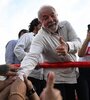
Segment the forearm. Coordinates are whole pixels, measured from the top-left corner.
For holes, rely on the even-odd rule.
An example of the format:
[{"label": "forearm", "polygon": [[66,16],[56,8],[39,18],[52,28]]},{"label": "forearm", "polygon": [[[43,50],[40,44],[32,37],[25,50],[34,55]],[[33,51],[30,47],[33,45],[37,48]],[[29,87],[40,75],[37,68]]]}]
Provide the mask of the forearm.
[{"label": "forearm", "polygon": [[69,53],[75,53],[81,48],[81,44],[82,44],[79,38],[75,39],[74,41],[68,42],[67,42],[69,49]]},{"label": "forearm", "polygon": [[7,100],[7,99],[9,95],[10,89],[10,84],[9,86],[5,88],[1,93],[0,91],[0,100]]},{"label": "forearm", "polygon": [[21,94],[17,92],[14,92],[9,95],[9,100],[25,100],[25,97]]},{"label": "forearm", "polygon": [[0,81],[0,91],[1,91],[5,88],[7,87],[14,82],[14,79],[13,78],[9,78],[3,81]]},{"label": "forearm", "polygon": [[36,92],[30,96],[29,97],[30,100],[40,100],[40,99]]},{"label": "forearm", "polygon": [[6,86],[4,83],[4,81],[0,81],[0,91],[2,91]]},{"label": "forearm", "polygon": [[26,54],[27,53],[23,50],[25,49],[20,48],[22,49],[18,48],[16,48],[15,47],[14,52],[19,61],[22,61]]},{"label": "forearm", "polygon": [[82,46],[79,51],[78,54],[79,57],[83,57],[85,55],[88,44],[89,41],[87,41],[87,38],[82,45]]}]

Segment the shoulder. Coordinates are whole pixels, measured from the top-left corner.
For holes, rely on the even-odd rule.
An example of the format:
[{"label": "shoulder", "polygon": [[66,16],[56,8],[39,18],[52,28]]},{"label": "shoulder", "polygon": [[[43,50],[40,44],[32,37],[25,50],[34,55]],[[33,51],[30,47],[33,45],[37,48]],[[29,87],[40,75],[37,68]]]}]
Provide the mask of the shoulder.
[{"label": "shoulder", "polygon": [[20,37],[19,41],[28,40],[30,40],[28,39],[35,37],[33,35],[35,34],[31,32],[32,33],[26,33]]},{"label": "shoulder", "polygon": [[59,26],[63,26],[70,25],[70,22],[66,21],[61,21],[59,24]]},{"label": "shoulder", "polygon": [[12,43],[10,42],[14,43],[12,42],[17,42],[17,40],[11,40],[7,43]]},{"label": "shoulder", "polygon": [[28,37],[30,34],[31,33],[27,33],[23,34],[20,38]]},{"label": "shoulder", "polygon": [[43,42],[46,37],[46,34],[43,29],[40,29],[36,35],[35,36],[33,40],[35,42]]},{"label": "shoulder", "polygon": [[41,28],[38,32],[38,34],[34,37],[37,38],[41,38],[39,39],[46,37],[47,33]]},{"label": "shoulder", "polygon": [[63,28],[65,30],[74,31],[74,30],[70,22],[66,21],[63,21],[59,23],[59,27]]},{"label": "shoulder", "polygon": [[10,40],[6,45],[6,46],[9,45],[16,44],[18,40]]}]

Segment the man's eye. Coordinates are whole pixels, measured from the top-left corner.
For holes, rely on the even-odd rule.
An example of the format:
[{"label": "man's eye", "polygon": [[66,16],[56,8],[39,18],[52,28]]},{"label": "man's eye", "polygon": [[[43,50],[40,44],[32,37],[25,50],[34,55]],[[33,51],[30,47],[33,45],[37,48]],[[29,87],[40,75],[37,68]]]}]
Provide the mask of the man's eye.
[{"label": "man's eye", "polygon": [[44,20],[47,20],[48,18],[49,17],[44,17]]}]

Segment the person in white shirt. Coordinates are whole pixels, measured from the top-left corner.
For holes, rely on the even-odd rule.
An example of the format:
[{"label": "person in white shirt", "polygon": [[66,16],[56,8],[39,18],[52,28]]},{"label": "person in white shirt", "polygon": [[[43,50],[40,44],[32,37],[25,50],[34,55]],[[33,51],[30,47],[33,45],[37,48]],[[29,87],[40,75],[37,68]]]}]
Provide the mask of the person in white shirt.
[{"label": "person in white shirt", "polygon": [[28,32],[28,30],[27,29],[23,29],[19,31],[18,35],[18,39],[16,40],[11,40],[6,44],[5,49],[6,49],[5,54],[5,60],[6,64],[20,64],[20,62],[17,58],[14,53],[14,49],[17,43],[19,38],[24,34]]},{"label": "person in white shirt", "polygon": [[[41,29],[38,32],[38,33],[33,40],[31,44],[30,50],[28,54],[26,55],[21,63],[21,68],[18,72],[19,77],[23,80],[23,79],[22,75],[24,74],[27,76],[31,73],[34,68],[35,68],[39,61],[40,54],[42,54],[44,62],[48,62],[52,63],[55,62],[76,61],[76,53],[80,47],[81,43],[81,40],[80,40],[72,27],[69,22],[65,21],[61,22],[59,22],[57,17],[57,13],[54,7],[47,5],[45,5],[40,8],[38,12],[38,18],[40,21],[42,25]],[[47,68],[49,69],[44,69],[44,78],[46,81],[49,71],[53,71],[55,74],[56,75],[55,80],[55,87],[60,90],[63,98],[63,100],[75,100],[75,89],[77,81],[77,75],[76,68],[61,68],[57,69],[53,68]]]},{"label": "person in white shirt", "polygon": [[[40,28],[41,28],[41,25],[38,19],[39,18],[36,18],[32,20],[29,26],[29,33],[24,34],[19,40],[17,44],[14,49],[14,52],[17,57],[19,61],[22,61],[25,56],[26,56],[29,51],[31,44],[32,41],[35,36]],[[44,82],[43,77],[43,68],[35,68],[29,76],[28,79],[31,80],[36,89],[38,95],[40,95],[40,94],[44,87],[44,83],[43,80]],[[42,58],[41,57],[40,62],[42,62]]]}]

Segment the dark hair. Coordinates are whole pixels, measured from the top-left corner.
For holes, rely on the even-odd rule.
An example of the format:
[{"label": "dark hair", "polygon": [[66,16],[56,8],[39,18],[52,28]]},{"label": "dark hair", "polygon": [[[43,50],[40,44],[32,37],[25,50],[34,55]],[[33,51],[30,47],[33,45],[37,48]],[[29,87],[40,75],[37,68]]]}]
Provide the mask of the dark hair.
[{"label": "dark hair", "polygon": [[86,25],[88,26],[88,31],[90,31],[90,24]]},{"label": "dark hair", "polygon": [[29,32],[33,32],[35,26],[39,26],[37,25],[41,23],[39,22],[38,18],[36,18],[32,20],[29,26]]},{"label": "dark hair", "polygon": [[18,37],[19,38],[25,33],[30,32],[26,29],[23,29],[19,32]]}]

